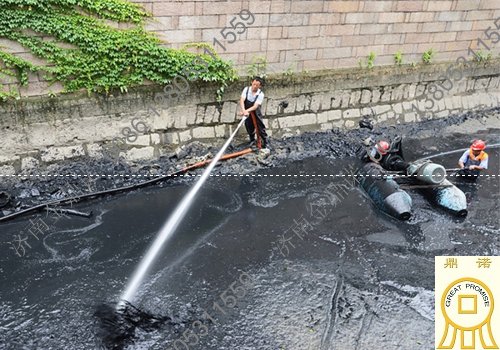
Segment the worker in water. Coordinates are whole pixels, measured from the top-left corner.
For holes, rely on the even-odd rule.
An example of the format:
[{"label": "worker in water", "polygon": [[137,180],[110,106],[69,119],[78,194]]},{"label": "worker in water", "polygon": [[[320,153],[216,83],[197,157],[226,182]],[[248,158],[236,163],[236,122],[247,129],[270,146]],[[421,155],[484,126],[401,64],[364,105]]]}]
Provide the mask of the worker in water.
[{"label": "worker in water", "polygon": [[458,163],[461,170],[458,173],[459,176],[463,176],[476,179],[480,172],[480,171],[488,169],[488,154],[484,150],[486,146],[485,142],[481,140],[474,140],[470,148],[464,152],[460,159]]},{"label": "worker in water", "polygon": [[372,141],[370,137],[363,142],[366,147],[359,153],[361,159],[365,162],[373,162],[381,165],[386,171],[405,171],[409,164],[404,159],[402,148],[402,138],[397,135],[391,143],[387,141],[383,140],[378,141],[375,145],[372,146]]},{"label": "worker in water", "polygon": [[375,162],[380,163],[387,154],[390,148],[390,143],[384,140],[380,140],[380,141],[376,143],[376,144],[370,151],[368,155],[371,160]]},{"label": "worker in water", "polygon": [[369,138],[365,140],[364,139],[363,143],[365,147],[361,147],[357,152],[361,160],[365,162],[371,162],[380,163],[385,155],[389,152],[390,145],[388,142],[383,140],[379,141],[374,145],[372,145],[373,139]]},{"label": "worker in water", "polygon": [[261,106],[264,98],[264,94],[260,89],[264,84],[263,79],[259,77],[255,77],[252,81],[251,86],[248,86],[243,89],[240,100],[240,106],[241,110],[239,114],[248,117],[245,121],[245,126],[250,138],[250,144],[253,145],[256,143],[256,135],[262,149],[266,149],[268,143],[266,129],[263,120],[263,116],[261,112]]}]

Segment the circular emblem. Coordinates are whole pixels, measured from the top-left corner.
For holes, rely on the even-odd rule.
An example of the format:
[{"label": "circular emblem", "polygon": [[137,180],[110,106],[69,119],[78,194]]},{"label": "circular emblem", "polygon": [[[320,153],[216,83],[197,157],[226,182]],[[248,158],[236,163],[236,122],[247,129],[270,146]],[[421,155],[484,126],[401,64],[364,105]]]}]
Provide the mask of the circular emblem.
[{"label": "circular emblem", "polygon": [[[454,281],[447,286],[442,294],[441,303],[441,310],[446,322],[444,333],[438,349],[452,349],[457,338],[460,339],[460,349],[475,349],[476,337],[476,333],[482,345],[487,349],[498,349],[492,334],[490,323],[494,308],[494,299],[493,294],[488,286],[483,282],[475,278],[465,277]],[[466,344],[465,338],[470,339],[470,344]]]},{"label": "circular emblem", "polygon": [[476,329],[488,322],[491,317],[493,310],[493,295],[490,289],[484,283],[479,280],[474,278],[466,277],[453,282],[445,289],[442,298],[441,306],[443,314],[447,321],[455,327],[464,330],[471,330]]}]

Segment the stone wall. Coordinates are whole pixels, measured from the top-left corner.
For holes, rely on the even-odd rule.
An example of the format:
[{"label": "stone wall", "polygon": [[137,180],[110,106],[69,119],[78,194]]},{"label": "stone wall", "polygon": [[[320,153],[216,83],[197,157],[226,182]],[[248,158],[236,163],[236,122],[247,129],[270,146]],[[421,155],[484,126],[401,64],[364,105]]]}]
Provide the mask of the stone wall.
[{"label": "stone wall", "polygon": [[[239,65],[248,64],[255,55],[265,56],[269,63],[284,70],[293,65],[298,71],[330,68],[357,67],[359,58],[365,58],[371,50],[377,54],[376,65],[390,65],[394,63],[393,54],[400,49],[404,53],[406,62],[420,62],[422,53],[432,47],[437,52],[436,61],[449,61],[467,53],[468,47],[477,48],[477,38],[488,41],[483,31],[489,27],[495,29],[494,21],[500,17],[500,2],[495,0],[441,0],[437,1],[423,0],[299,0],[231,1],[189,0],[176,1],[166,0],[135,1],[145,6],[159,22],[148,27],[160,34],[164,39],[175,47],[187,42],[198,41],[213,43],[214,38],[224,42],[220,32],[242,9],[249,9],[255,16],[255,21],[233,44],[226,44],[226,51],[216,45],[216,50],[222,57],[231,59]],[[491,44],[491,49],[498,55],[499,48]],[[497,23],[500,28],[500,18]]]},{"label": "stone wall", "polygon": [[[180,145],[195,140],[210,142],[222,142],[238,123],[237,102],[245,82],[241,81],[231,87],[221,104],[213,103],[215,87],[192,85],[189,94],[176,101],[165,101],[160,87],[142,88],[124,95],[105,97],[97,96],[91,97],[72,95],[55,99],[41,98],[13,101],[0,105],[0,175],[29,172],[57,162],[88,157],[97,158],[119,155],[128,162],[157,158],[172,151]],[[429,118],[442,118],[454,113],[498,106],[500,97],[500,59],[487,64],[477,64],[451,71],[456,79],[444,80],[448,66],[444,64],[418,67],[381,67],[370,70],[351,69],[328,74],[292,75],[286,79],[280,78],[269,79],[265,89],[266,97],[263,107],[270,135],[275,138],[293,135],[303,132],[355,127],[364,115],[376,122],[385,124],[411,122]],[[150,129],[147,133],[137,132],[137,138],[113,149],[111,141],[129,127],[124,134],[134,133],[133,124],[141,131],[146,127],[138,121],[143,121]],[[239,140],[247,140],[246,132],[240,129]],[[282,101],[289,102],[286,110],[279,107]],[[443,96],[436,94],[433,86],[444,92]]]},{"label": "stone wall", "polygon": [[[157,33],[169,47],[177,48],[188,42],[207,42],[213,44],[215,39],[224,45],[224,49],[218,45],[214,47],[221,57],[233,61],[242,74],[255,57],[265,57],[271,70],[276,72],[290,69],[296,72],[355,67],[371,52],[376,53],[375,66],[394,65],[394,54],[401,50],[405,63],[421,62],[422,53],[432,47],[436,53],[434,62],[452,61],[461,56],[471,58],[468,49],[490,51],[495,58],[500,52],[500,46],[495,44],[498,34],[491,34],[500,28],[500,1],[496,0],[340,0],[290,0],[242,1],[186,0],[135,0],[153,14],[153,20],[148,22],[147,28]],[[41,95],[59,91],[61,87],[57,85],[49,87],[38,74],[30,74],[30,86],[21,88],[21,96]],[[231,43],[222,37],[221,31],[236,16],[236,22],[243,22],[248,28]],[[32,56],[20,45],[0,38],[0,44],[9,51],[36,62],[41,62]],[[254,22],[241,20],[238,16],[241,10],[248,10],[255,16]]]}]

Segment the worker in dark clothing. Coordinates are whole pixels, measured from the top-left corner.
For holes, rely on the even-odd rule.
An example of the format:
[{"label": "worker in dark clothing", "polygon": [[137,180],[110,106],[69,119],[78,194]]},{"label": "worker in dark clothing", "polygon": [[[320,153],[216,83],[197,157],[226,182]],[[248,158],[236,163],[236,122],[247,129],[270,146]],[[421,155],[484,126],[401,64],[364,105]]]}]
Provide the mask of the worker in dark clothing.
[{"label": "worker in dark clothing", "polygon": [[358,151],[358,155],[363,162],[373,162],[381,165],[386,171],[405,171],[409,164],[404,159],[401,145],[402,139],[398,136],[390,143],[383,140],[379,141],[373,146],[371,138],[366,139],[363,143],[365,147],[363,147]]},{"label": "worker in dark clothing", "polygon": [[261,112],[261,106],[264,98],[264,94],[260,89],[263,85],[263,80],[259,77],[255,77],[252,81],[251,86],[244,88],[241,95],[240,102],[240,106],[241,110],[239,114],[248,117],[245,121],[245,126],[249,136],[251,145],[255,144],[257,133],[257,140],[260,141],[260,145],[263,149],[267,148],[268,138],[263,120],[263,116]]},{"label": "worker in dark clothing", "polygon": [[485,142],[481,140],[474,140],[470,148],[464,152],[462,156],[459,160],[459,166],[461,170],[457,174],[464,177],[476,179],[479,175],[480,171],[488,169],[488,154],[484,150],[486,146]]},{"label": "worker in dark clothing", "polygon": [[387,153],[389,149],[390,145],[387,141],[382,140],[378,142],[374,145],[372,145],[373,139],[369,138],[363,141],[363,145],[358,149],[357,153],[360,159],[365,162],[371,162],[380,163],[383,158]]},{"label": "worker in dark clothing", "polygon": [[402,140],[401,136],[396,136],[392,141],[390,145],[386,155],[383,156],[381,163],[384,169],[391,171],[406,171],[409,165],[409,163],[405,161],[403,154],[402,147]]}]

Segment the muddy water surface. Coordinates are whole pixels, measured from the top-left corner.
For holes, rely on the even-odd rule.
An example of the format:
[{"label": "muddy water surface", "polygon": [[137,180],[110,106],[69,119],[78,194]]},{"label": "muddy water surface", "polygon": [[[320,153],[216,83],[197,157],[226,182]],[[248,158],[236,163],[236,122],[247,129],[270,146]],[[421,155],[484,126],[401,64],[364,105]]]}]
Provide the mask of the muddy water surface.
[{"label": "muddy water surface", "polygon": [[[152,331],[137,329],[135,342],[127,349],[173,349],[236,349],[431,349],[434,345],[434,255],[499,255],[499,231],[500,194],[498,177],[483,177],[475,184],[459,184],[469,198],[469,215],[462,220],[434,207],[415,190],[409,190],[414,202],[414,216],[407,222],[397,221],[379,212],[358,188],[353,188],[346,177],[317,175],[347,174],[356,161],[352,158],[313,157],[258,171],[251,176],[210,178],[173,239],[165,249],[139,293],[140,307],[161,315],[169,315],[186,322],[175,330],[169,327]],[[149,244],[194,180],[182,180],[160,187],[139,190],[128,194],[75,205],[78,210],[95,212],[93,218],[63,218],[54,223],[55,217],[38,216],[53,226],[39,241],[30,237],[25,257],[17,257],[7,244],[2,244],[0,272],[0,349],[97,349],[94,312],[98,303],[116,300]],[[407,159],[465,147],[473,137],[480,136],[492,143],[500,140],[499,129],[477,126],[472,134],[464,134],[464,128],[450,127],[440,142],[431,132],[413,135],[404,142]],[[3,242],[21,230],[37,215],[4,224],[0,227]],[[490,174],[500,174],[498,149],[490,149]],[[454,167],[460,153],[434,158],[447,167]],[[342,192],[331,184],[346,184],[351,187]],[[177,339],[186,339],[187,346]]]}]

